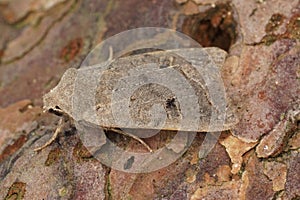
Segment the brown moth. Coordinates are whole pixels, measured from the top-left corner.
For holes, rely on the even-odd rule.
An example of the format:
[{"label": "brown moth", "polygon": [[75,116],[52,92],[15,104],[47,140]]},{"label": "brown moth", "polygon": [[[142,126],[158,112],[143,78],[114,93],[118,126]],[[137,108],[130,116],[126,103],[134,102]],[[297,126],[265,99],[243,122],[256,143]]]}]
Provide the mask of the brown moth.
[{"label": "brown moth", "polygon": [[[98,66],[84,67],[79,69],[71,68],[66,71],[58,85],[48,93],[44,95],[44,109],[62,117],[60,124],[53,136],[45,145],[36,149],[41,150],[51,143],[63,129],[67,121],[72,124],[74,120],[86,120],[96,124],[104,129],[108,129],[132,137],[140,142],[151,152],[150,147],[136,135],[121,131],[117,128],[123,128],[131,130],[146,130],[150,129],[195,132],[216,132],[230,129],[237,121],[233,114],[233,109],[227,105],[226,97],[218,94],[225,92],[221,78],[213,66],[221,68],[225,61],[227,53],[219,48],[203,48],[200,52],[196,49],[179,49],[164,51],[158,51],[118,58],[109,62],[100,64]],[[223,123],[212,123],[212,120],[219,120]],[[194,67],[195,62],[199,67]]]}]

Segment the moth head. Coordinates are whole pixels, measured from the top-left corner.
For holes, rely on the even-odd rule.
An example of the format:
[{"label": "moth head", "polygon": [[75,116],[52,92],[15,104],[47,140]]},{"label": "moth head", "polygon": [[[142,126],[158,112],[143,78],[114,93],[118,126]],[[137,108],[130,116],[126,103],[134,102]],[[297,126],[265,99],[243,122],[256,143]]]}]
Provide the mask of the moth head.
[{"label": "moth head", "polygon": [[44,106],[43,107],[45,111],[48,111],[56,113],[61,112],[67,113],[67,114],[71,115],[72,111],[72,100],[74,85],[75,79],[77,74],[77,70],[74,68],[70,68],[65,72],[57,86],[52,89],[48,93],[43,96],[43,102]]}]

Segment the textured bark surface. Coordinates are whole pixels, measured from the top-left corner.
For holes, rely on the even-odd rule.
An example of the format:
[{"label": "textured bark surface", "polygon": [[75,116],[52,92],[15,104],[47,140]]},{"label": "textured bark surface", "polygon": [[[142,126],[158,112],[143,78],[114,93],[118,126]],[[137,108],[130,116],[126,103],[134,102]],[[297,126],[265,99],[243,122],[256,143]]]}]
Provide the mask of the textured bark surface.
[{"label": "textured bark surface", "polygon": [[[300,30],[299,21],[300,5],[298,0],[251,0],[247,1],[233,0],[220,1],[214,0],[125,0],[64,0],[36,1],[0,0],[0,182],[0,199],[173,199],[296,199],[300,199],[300,133],[299,128],[300,64]],[[216,46],[227,51],[228,55],[222,68],[222,75],[230,105],[234,107],[239,121],[231,130],[222,133],[218,142],[205,158],[199,159],[198,153],[206,133],[198,133],[187,152],[172,164],[154,172],[138,174],[123,172],[107,167],[91,156],[83,145],[75,129],[71,127],[63,133],[48,147],[38,153],[32,150],[47,141],[56,129],[59,117],[42,111],[42,96],[56,86],[64,72],[71,67],[78,67],[87,54],[100,42],[109,37],[122,31],[142,26],[154,26],[175,29],[192,37],[203,46]],[[134,140],[108,131],[106,136],[124,149],[144,152],[143,147]],[[173,132],[166,131],[145,140],[150,146],[159,148],[172,138]]]}]

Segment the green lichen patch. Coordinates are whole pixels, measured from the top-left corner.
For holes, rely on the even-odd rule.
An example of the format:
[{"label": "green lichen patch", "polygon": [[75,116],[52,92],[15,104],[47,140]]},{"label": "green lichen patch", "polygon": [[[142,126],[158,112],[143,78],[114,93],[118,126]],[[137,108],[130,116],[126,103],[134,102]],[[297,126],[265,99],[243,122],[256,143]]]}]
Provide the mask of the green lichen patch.
[{"label": "green lichen patch", "polygon": [[75,158],[77,162],[85,161],[90,159],[93,158],[93,157],[87,149],[86,146],[85,148],[81,142],[78,142],[75,146],[73,150],[73,155]]},{"label": "green lichen patch", "polygon": [[268,23],[265,28],[265,31],[268,33],[273,32],[278,29],[278,27],[282,24],[285,17],[286,16],[284,16],[281,14],[275,13],[277,14],[273,14],[270,19]]},{"label": "green lichen patch", "polygon": [[278,39],[279,39],[280,36],[274,35],[275,34],[271,34],[269,35],[265,35],[262,40],[261,42],[265,44],[266,46],[270,46],[272,44]]},{"label": "green lichen patch", "polygon": [[[263,43],[268,46],[272,44],[276,41],[284,38],[300,40],[300,15],[294,15],[287,24],[286,27],[286,32],[282,34],[274,34],[273,31],[277,29],[282,22],[282,21],[284,18],[283,16],[279,16],[279,14],[274,14],[271,18],[269,23],[267,24],[266,29],[267,35],[265,35],[261,41],[261,43]],[[273,18],[273,22],[272,20]]]},{"label": "green lichen patch", "polygon": [[14,182],[9,189],[7,194],[5,198],[5,200],[22,200],[24,197],[26,190],[26,184],[22,182]]},{"label": "green lichen patch", "polygon": [[293,38],[299,40],[300,40],[300,14],[293,16],[289,23],[288,22],[287,29],[287,33],[286,33],[289,38]]},{"label": "green lichen patch", "polygon": [[50,166],[57,162],[60,156],[61,152],[59,148],[54,148],[56,149],[51,150],[48,155],[46,162],[45,160],[45,165],[48,166]]}]

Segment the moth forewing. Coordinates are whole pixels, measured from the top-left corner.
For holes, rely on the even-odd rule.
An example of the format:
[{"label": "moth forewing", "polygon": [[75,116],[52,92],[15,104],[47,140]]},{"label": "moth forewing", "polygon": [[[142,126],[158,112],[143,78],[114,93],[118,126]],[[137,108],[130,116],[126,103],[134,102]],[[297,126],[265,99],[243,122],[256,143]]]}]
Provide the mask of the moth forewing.
[{"label": "moth forewing", "polygon": [[[115,59],[109,64],[101,64],[96,67],[104,67],[99,74],[95,73],[97,82],[94,92],[95,96],[86,96],[86,98],[94,98],[95,100],[92,110],[96,113],[96,117],[95,121],[99,127],[121,128],[132,129],[158,129],[180,131],[192,131],[196,132],[219,131],[226,130],[236,123],[236,119],[226,117],[224,123],[216,128],[210,127],[212,111],[218,112],[218,106],[211,99],[205,77],[202,76],[213,76],[210,74],[200,74],[209,71],[209,67],[212,63],[216,65],[220,68],[224,64],[227,53],[221,49],[215,48],[204,48],[201,56],[196,49],[179,49],[146,53]],[[89,82],[90,78],[82,79],[76,79],[79,73],[84,76],[84,69],[79,69],[71,68],[66,71],[58,85],[48,93],[44,95],[44,109],[49,110],[59,109],[67,116],[76,120],[77,116],[81,116],[76,106],[80,106],[80,101],[74,102],[74,95],[80,94],[84,97],[83,93],[90,89],[82,87],[79,91],[77,85],[86,84],[81,80]],[[199,108],[199,113],[191,116],[183,116],[181,104],[180,99],[189,100],[191,97],[197,99],[187,109],[193,110],[196,104]],[[161,112],[161,107],[165,111],[165,116],[163,125],[161,125],[162,118],[155,119],[151,119],[149,112]],[[168,75],[171,69],[177,75],[170,78],[178,81],[172,82],[172,80],[162,81],[163,77]],[[193,92],[180,86],[182,76],[193,90]],[[186,119],[185,124],[193,123],[194,118],[199,118],[197,126],[182,126],[181,121]],[[202,66],[202,71],[197,70],[189,60],[195,61]],[[171,83],[179,83],[179,88],[169,84]],[[227,110],[233,110],[230,105],[226,105]],[[160,109],[152,109],[157,105],[161,105]],[[175,93],[180,94],[181,98],[177,97]],[[124,111],[128,112],[129,115],[124,115]],[[165,83],[160,85],[159,80]],[[139,86],[134,88],[131,84]],[[88,70],[94,70],[91,66]],[[181,91],[171,91],[173,90],[179,89]],[[131,91],[127,89],[133,87]],[[80,99],[84,103],[84,99]]]}]

